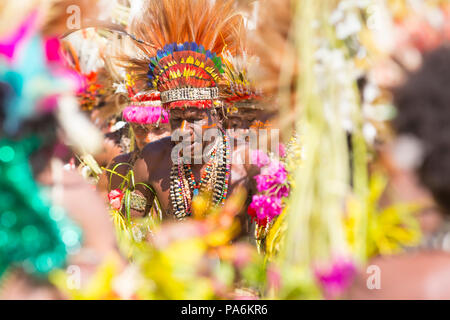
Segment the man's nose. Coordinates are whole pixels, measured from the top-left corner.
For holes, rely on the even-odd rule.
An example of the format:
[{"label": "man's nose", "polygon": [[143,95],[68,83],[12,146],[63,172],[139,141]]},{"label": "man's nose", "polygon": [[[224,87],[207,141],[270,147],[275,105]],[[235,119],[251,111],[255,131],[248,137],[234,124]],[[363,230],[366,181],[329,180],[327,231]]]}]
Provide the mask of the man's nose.
[{"label": "man's nose", "polygon": [[189,122],[185,120],[184,120],[180,128],[182,133],[186,133],[193,137],[195,132],[194,128],[194,124]]},{"label": "man's nose", "polygon": [[243,120],[242,119],[240,128],[244,130],[248,130],[250,128],[251,124],[251,122],[247,120]]},{"label": "man's nose", "polygon": [[182,132],[186,131],[190,131],[191,129],[191,127],[189,123],[187,122],[189,121],[184,120],[183,121],[180,128]]}]

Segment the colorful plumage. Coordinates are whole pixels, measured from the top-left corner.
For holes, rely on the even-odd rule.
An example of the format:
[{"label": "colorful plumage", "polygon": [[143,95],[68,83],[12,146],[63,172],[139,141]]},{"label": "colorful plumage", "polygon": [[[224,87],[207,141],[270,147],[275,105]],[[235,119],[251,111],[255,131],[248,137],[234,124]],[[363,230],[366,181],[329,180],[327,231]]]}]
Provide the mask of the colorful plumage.
[{"label": "colorful plumage", "polygon": [[254,108],[259,105],[262,97],[262,91],[258,88],[253,80],[253,77],[258,67],[257,57],[248,55],[244,48],[238,55],[234,56],[228,51],[223,55],[224,73],[224,81],[221,87],[222,91],[221,96],[224,101],[229,104],[232,104],[238,108],[243,107],[249,107]]},{"label": "colorful plumage", "polygon": [[[138,87],[143,88],[149,87],[164,92],[184,88],[212,88],[217,87],[223,71],[221,56],[225,49],[235,54],[239,41],[239,35],[242,31],[243,17],[234,8],[233,1],[227,0],[153,0],[144,2],[141,15],[134,17],[134,21],[130,27],[130,33],[145,43],[138,44],[145,57],[134,58],[128,59],[128,71],[135,75],[135,81]],[[199,105],[205,106],[207,99],[203,97],[197,99],[193,98],[189,101],[201,100]],[[172,99],[164,106],[169,107],[181,105]],[[209,103],[206,107],[212,107]]]},{"label": "colorful plumage", "polygon": [[82,81],[82,87],[77,96],[82,110],[90,112],[96,110],[94,118],[102,121],[106,121],[111,117],[120,114],[121,108],[116,92],[115,83],[120,81],[116,73],[107,62],[108,50],[108,39],[102,36],[95,30],[91,28],[79,31],[71,34],[64,39],[63,46],[67,62],[73,70],[77,72]]}]

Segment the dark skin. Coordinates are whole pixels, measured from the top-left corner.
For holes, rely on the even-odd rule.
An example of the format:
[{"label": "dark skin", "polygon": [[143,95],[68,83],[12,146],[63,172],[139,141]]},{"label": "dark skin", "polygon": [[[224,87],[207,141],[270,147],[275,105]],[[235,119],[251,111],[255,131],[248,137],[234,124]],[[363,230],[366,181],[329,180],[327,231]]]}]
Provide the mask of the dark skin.
[{"label": "dark skin", "polygon": [[[168,123],[162,124],[153,124],[143,125],[139,124],[131,123],[135,138],[136,152],[140,153],[145,146],[145,145],[149,143],[170,135],[170,128]],[[127,153],[125,154],[119,154],[112,159],[108,163],[108,169],[112,170],[117,164],[126,163],[132,163],[135,155],[134,153]],[[98,189],[106,192],[110,191],[109,188],[109,175],[104,174],[100,179],[98,185]],[[127,170],[125,165],[123,165],[120,172],[126,174]],[[106,199],[106,194],[104,196]]]},{"label": "dark skin", "polygon": [[[173,163],[171,156],[172,150],[179,142],[171,140],[171,137],[167,137],[147,144],[142,151],[140,159],[136,161],[135,165],[133,169],[135,174],[136,181],[141,181],[146,183],[153,188],[160,203],[164,213],[163,219],[174,219],[169,191],[170,185],[170,174]],[[194,141],[196,135],[201,135],[207,128],[214,128],[218,125],[219,121],[217,114],[209,109],[187,108],[178,108],[170,111],[170,121],[171,133],[181,129],[185,131],[192,138],[192,142],[187,151],[191,151],[200,145]],[[258,173],[258,169],[254,166],[247,163],[245,164],[232,164],[230,178],[228,195],[239,187],[243,187],[247,190],[249,194],[253,194],[256,188],[253,177]],[[206,166],[205,160],[200,164],[193,164],[192,169],[196,182],[200,181],[203,172]],[[146,197],[148,204],[152,204],[154,196],[152,192],[141,186],[137,186],[136,191]],[[214,141],[204,141],[200,144],[204,149],[210,147]],[[112,188],[120,184],[121,179],[113,176]],[[132,212],[133,217],[143,217],[143,212]],[[148,214],[151,205],[148,205],[144,215]],[[246,216],[246,212],[242,212],[241,218]],[[126,168],[118,168],[122,170]]]},{"label": "dark skin", "polygon": [[135,137],[136,145],[139,150],[143,150],[146,144],[156,141],[162,138],[170,135],[170,127],[168,123],[142,125],[142,124],[131,123]]},{"label": "dark skin", "polygon": [[255,109],[240,109],[239,111],[229,114],[225,117],[223,122],[224,124],[224,128],[229,129],[249,129],[256,121],[260,119],[260,111]]}]

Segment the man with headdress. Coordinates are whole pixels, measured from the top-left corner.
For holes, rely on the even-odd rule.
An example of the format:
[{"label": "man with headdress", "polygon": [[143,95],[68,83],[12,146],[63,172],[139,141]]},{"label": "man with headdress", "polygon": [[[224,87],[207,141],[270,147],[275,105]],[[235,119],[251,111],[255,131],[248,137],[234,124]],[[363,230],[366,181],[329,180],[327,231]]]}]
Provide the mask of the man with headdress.
[{"label": "man with headdress", "polygon": [[224,101],[222,110],[223,122],[224,128],[234,136],[236,145],[242,139],[248,139],[250,129],[257,129],[263,127],[265,119],[262,104],[262,93],[256,87],[250,78],[251,68],[256,66],[256,57],[248,55],[245,50],[241,50],[237,55],[233,56],[229,51],[224,54],[223,62],[225,66],[223,91]]},{"label": "man with headdress", "polygon": [[[249,164],[231,164],[232,153],[229,138],[222,127],[217,110],[221,103],[219,96],[219,84],[222,79],[223,67],[220,53],[227,49],[234,53],[238,39],[238,31],[243,18],[233,10],[233,1],[214,0],[176,1],[148,1],[143,10],[143,16],[135,21],[129,31],[143,42],[140,46],[146,57],[129,59],[129,72],[134,74],[136,83],[143,83],[160,92],[162,105],[169,112],[172,137],[164,138],[146,145],[141,154],[142,158],[134,166],[136,180],[145,182],[153,188],[154,193],[138,186],[135,190],[150,203],[155,195],[159,200],[167,218],[184,219],[192,214],[192,201],[194,196],[203,193],[211,195],[209,207],[222,205],[229,194],[240,186],[245,186],[252,193],[250,185],[253,167]],[[120,183],[120,179],[113,178],[113,185]]]},{"label": "man with headdress", "polygon": [[[126,88],[129,93],[129,101],[122,113],[123,120],[130,124],[130,135],[134,139],[134,143],[129,152],[123,153],[114,158],[108,166],[108,174],[102,176],[99,182],[99,186],[102,190],[117,191],[117,184],[113,188],[109,181],[109,175],[117,176],[126,174],[124,170],[128,171],[132,169],[136,162],[141,156],[141,152],[147,144],[161,139],[170,136],[169,117],[168,112],[161,107],[160,93],[153,90],[143,92],[135,93],[131,85]],[[152,206],[152,202],[147,202],[146,198],[134,190],[135,185],[132,183],[126,185],[131,191],[129,205],[133,217],[141,217],[145,215]],[[121,194],[125,188],[122,188]]]}]

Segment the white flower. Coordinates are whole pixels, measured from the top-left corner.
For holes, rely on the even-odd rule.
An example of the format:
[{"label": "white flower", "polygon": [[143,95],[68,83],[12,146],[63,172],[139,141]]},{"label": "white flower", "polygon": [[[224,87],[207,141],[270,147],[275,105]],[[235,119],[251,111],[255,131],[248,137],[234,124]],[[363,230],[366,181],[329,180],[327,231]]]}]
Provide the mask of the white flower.
[{"label": "white flower", "polygon": [[371,145],[373,145],[374,144],[377,133],[377,130],[371,123],[367,122],[363,125],[363,135],[366,141]]},{"label": "white flower", "polygon": [[336,35],[338,39],[345,39],[352,35],[356,34],[360,32],[362,28],[362,25],[358,15],[354,12],[348,14],[342,22],[337,24],[336,29]]},{"label": "white flower", "polygon": [[365,102],[371,103],[380,95],[380,91],[378,87],[374,84],[369,82],[364,88],[363,93],[363,97]]}]

